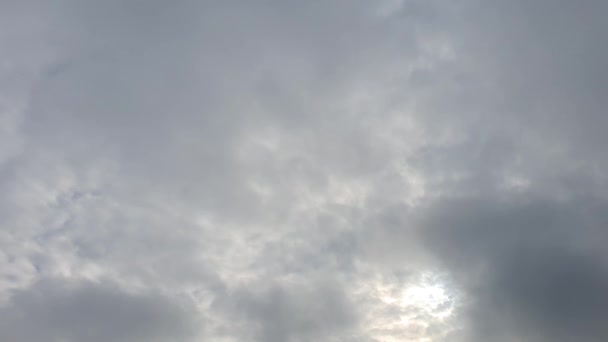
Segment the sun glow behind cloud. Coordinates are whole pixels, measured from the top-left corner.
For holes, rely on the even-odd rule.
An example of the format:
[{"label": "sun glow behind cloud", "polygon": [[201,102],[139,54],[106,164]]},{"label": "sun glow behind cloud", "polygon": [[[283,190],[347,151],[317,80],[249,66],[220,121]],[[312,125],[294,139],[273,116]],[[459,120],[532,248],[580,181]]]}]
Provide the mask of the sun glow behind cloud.
[{"label": "sun glow behind cloud", "polygon": [[[391,314],[392,319],[375,322],[376,337],[383,341],[401,341],[405,339],[409,341],[440,341],[448,333],[455,329],[455,322],[458,304],[457,290],[451,287],[448,282],[441,279],[436,273],[424,273],[418,277],[396,288],[393,284],[388,285],[380,284],[377,288],[378,297],[382,304],[382,310]],[[433,333],[439,325],[443,328],[436,331],[443,331],[438,335]]]},{"label": "sun glow behind cloud", "polygon": [[414,286],[410,287],[405,290],[400,304],[406,307],[414,307],[423,310],[433,317],[440,318],[449,317],[452,312],[452,306],[450,302],[450,298],[447,294],[445,289],[438,285],[424,285],[420,286]]}]

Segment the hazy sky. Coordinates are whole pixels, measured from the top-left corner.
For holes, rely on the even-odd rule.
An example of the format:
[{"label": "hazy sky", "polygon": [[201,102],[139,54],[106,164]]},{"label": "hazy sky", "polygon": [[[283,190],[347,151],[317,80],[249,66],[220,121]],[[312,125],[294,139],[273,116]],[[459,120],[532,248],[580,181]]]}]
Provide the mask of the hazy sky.
[{"label": "hazy sky", "polygon": [[41,342],[600,342],[608,339],[608,0],[0,0],[0,341]]}]

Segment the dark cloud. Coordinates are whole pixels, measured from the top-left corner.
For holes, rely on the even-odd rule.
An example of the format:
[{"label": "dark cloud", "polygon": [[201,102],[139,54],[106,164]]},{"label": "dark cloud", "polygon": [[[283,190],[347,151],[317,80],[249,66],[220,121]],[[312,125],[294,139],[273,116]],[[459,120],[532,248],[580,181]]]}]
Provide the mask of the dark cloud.
[{"label": "dark cloud", "polygon": [[604,227],[606,220],[606,200],[594,198],[572,198],[561,201],[536,198],[529,194],[510,196],[501,200],[491,197],[457,198],[436,203],[418,219],[422,233],[434,254],[450,269],[470,298],[470,307],[465,309],[473,329],[471,340],[481,341],[503,335],[505,340],[528,339],[539,341],[565,341],[576,339],[587,341],[600,341],[607,335],[602,318],[607,314],[604,295],[608,285],[608,270],[605,266],[606,255],[602,247],[607,237]]},{"label": "dark cloud", "polygon": [[106,341],[110,342],[137,341],[189,341],[202,324],[192,317],[193,308],[187,303],[183,303],[159,293],[136,294],[127,292],[114,285],[85,282],[79,282],[63,279],[41,280],[28,288],[16,292],[8,304],[1,307],[2,318],[0,334],[3,340],[26,341]]}]

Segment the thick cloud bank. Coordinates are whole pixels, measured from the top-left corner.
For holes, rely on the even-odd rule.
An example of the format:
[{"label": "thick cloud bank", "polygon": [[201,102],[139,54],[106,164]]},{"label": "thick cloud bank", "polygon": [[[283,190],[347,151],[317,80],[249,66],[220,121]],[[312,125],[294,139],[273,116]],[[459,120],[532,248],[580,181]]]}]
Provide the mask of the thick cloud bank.
[{"label": "thick cloud bank", "polygon": [[279,1],[275,0],[0,0],[0,340],[65,342],[210,341],[302,342],[307,341],[591,342],[608,340],[608,149],[608,96],[608,26],[606,1],[354,0]]}]

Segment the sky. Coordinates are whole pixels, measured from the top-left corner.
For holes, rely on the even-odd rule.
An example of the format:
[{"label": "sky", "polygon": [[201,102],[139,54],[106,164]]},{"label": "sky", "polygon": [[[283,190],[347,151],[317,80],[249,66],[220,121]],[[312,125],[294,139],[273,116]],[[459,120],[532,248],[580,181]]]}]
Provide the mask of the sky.
[{"label": "sky", "polygon": [[33,0],[0,0],[0,340],[26,342],[344,342],[597,342],[608,340],[608,96],[608,1],[596,0]]}]

